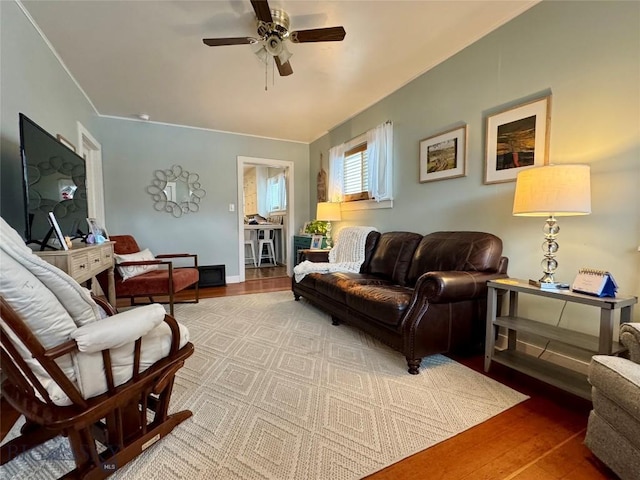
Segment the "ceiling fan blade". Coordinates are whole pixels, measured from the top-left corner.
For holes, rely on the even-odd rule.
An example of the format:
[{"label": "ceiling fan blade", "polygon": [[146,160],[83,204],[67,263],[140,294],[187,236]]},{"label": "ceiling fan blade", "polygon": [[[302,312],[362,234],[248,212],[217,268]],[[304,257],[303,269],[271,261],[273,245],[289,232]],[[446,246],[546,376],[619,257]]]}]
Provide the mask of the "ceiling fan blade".
[{"label": "ceiling fan blade", "polygon": [[313,29],[295,31],[290,33],[290,40],[294,43],[321,42],[326,41],[342,41],[346,34],[345,29],[341,26],[337,27],[333,27]]},{"label": "ceiling fan blade", "polygon": [[275,56],[273,57],[277,66],[280,76],[287,76],[292,74],[293,72],[292,68],[289,61],[282,63],[278,57],[279,56]]},{"label": "ceiling fan blade", "polygon": [[267,0],[251,0],[251,3],[258,19],[264,22],[269,23],[273,22],[271,11]]},{"label": "ceiling fan blade", "polygon": [[220,46],[233,45],[250,44],[257,43],[258,39],[250,37],[234,37],[232,38],[223,38],[203,39],[203,43],[209,46]]}]

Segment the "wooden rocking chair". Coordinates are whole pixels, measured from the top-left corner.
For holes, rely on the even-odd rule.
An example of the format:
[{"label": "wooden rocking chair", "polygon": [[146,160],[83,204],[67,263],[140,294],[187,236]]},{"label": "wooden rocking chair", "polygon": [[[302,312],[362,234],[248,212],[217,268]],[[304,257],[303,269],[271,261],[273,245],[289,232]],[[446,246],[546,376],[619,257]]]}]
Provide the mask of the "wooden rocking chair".
[{"label": "wooden rocking chair", "polygon": [[94,299],[70,277],[32,254],[15,232],[0,217],[0,351],[3,376],[2,393],[8,403],[27,418],[20,435],[0,448],[0,464],[5,464],[20,454],[59,435],[67,436],[76,468],[62,477],[96,479],[107,477],[166,435],[177,425],[193,414],[187,410],[172,414],[168,412],[175,374],[193,352],[193,345],[188,340],[188,330],[165,312],[164,307],[157,304],[139,307],[118,314],[106,301]]},{"label": "wooden rocking chair", "polygon": [[[2,393],[10,405],[27,418],[21,430],[22,435],[3,445],[0,451],[2,465],[18,455],[60,434],[68,437],[77,468],[61,478],[106,478],[171,431],[177,425],[191,416],[192,411],[183,411],[169,415],[168,410],[175,374],[193,352],[193,346],[190,342],[178,349],[180,336],[178,324],[172,317],[165,315],[164,322],[171,328],[172,338],[169,354],[141,373],[141,338],[135,340],[133,377],[126,383],[116,386],[111,366],[110,350],[101,350],[108,389],[106,393],[87,399],[83,398],[76,385],[67,378],[55,361],[62,356],[79,351],[75,340],[64,342],[51,348],[45,348],[34,336],[29,328],[1,296],[1,317],[4,322],[1,331],[1,359],[3,371],[8,377],[2,384]],[[46,389],[20,355],[10,338],[14,334],[73,403],[67,406],[58,406],[53,402]],[[105,311],[115,312],[105,304]]]}]

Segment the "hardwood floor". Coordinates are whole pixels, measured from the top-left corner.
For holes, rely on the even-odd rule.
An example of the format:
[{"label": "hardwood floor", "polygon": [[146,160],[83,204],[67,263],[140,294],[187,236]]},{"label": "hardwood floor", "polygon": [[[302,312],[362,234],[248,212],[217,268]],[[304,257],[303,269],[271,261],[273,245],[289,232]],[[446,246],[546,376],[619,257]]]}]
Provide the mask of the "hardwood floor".
[{"label": "hardwood floor", "polygon": [[[495,417],[454,437],[373,474],[366,480],[561,480],[602,480],[618,478],[595,458],[583,444],[590,402],[569,394],[500,365],[494,365],[487,376],[530,396],[531,398]],[[240,284],[201,289],[201,298],[206,298],[286,290],[290,290],[290,279],[286,277],[254,279]],[[3,402],[1,406],[0,434],[3,438],[16,419],[15,412]],[[470,357],[451,356],[457,361],[482,373],[483,355]]]}]

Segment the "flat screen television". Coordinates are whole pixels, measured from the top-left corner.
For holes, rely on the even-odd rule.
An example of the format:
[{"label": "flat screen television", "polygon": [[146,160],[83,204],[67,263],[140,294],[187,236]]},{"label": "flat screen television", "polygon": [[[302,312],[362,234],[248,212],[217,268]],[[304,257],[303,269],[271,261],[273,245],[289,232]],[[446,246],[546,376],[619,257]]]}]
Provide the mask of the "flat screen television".
[{"label": "flat screen television", "polygon": [[23,171],[23,188],[25,207],[25,237],[27,244],[40,244],[40,249],[61,247],[54,244],[48,212],[53,212],[63,235],[73,238],[83,236],[88,229],[86,221],[88,210],[85,160],[55,138],[22,113],[19,114],[21,152]]}]

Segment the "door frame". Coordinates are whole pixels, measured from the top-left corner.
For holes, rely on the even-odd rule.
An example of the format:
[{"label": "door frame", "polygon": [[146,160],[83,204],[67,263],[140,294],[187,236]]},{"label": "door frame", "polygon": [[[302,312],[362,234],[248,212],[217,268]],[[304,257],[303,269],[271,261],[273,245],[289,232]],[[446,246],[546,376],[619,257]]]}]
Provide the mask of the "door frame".
[{"label": "door frame", "polygon": [[294,182],[294,162],[281,160],[242,156],[237,156],[238,199],[236,208],[238,221],[238,248],[239,282],[245,282],[244,237],[244,204],[243,199],[244,177],[244,170],[245,166],[264,166],[284,169],[285,173],[287,193],[287,220],[283,234],[284,236],[285,252],[283,252],[283,258],[285,262],[288,276],[292,275],[292,266],[289,260],[292,235],[294,231]]},{"label": "door frame", "polygon": [[78,141],[79,148],[77,153],[85,159],[86,167],[86,172],[88,211],[88,216],[97,220],[99,224],[104,226],[107,230],[105,214],[102,157],[101,145],[81,123],[77,121]]}]

